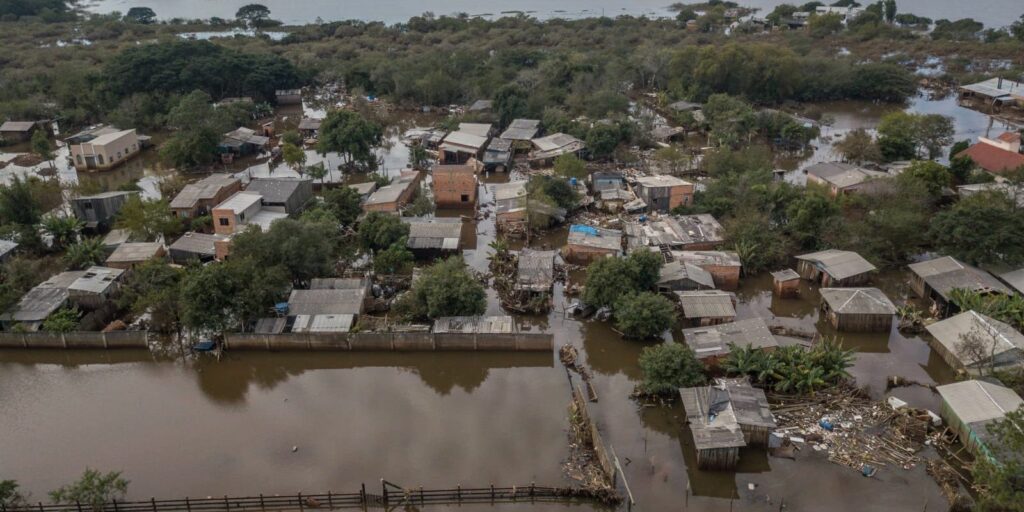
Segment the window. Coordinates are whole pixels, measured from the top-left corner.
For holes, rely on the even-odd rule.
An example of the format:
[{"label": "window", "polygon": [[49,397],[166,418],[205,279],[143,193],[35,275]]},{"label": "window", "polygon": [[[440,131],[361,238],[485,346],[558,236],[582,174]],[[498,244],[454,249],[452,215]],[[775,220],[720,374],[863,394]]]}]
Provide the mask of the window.
[{"label": "window", "polygon": [[92,210],[93,208],[91,201],[86,201],[84,202],[83,203],[83,208],[87,210]]},{"label": "window", "polygon": [[461,197],[461,201],[464,202],[469,202],[469,195],[465,194],[462,194]]},{"label": "window", "polygon": [[98,154],[96,157],[99,164],[104,164],[104,159],[102,154]]},{"label": "window", "polygon": [[80,165],[84,164],[83,163],[82,155],[78,154],[80,155],[76,155],[77,163]]},{"label": "window", "polygon": [[229,219],[225,218],[220,218],[218,219],[220,227],[221,226],[228,226],[229,224]]},{"label": "window", "polygon": [[122,154],[121,153],[119,150],[116,154],[116,158],[113,160],[117,160],[120,159]]}]

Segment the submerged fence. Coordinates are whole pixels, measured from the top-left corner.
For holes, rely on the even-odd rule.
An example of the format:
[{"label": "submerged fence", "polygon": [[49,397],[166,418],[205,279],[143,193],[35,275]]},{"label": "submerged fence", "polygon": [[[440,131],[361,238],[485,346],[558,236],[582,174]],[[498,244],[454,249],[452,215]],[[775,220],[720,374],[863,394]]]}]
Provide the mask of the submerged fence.
[{"label": "submerged fence", "polygon": [[387,507],[411,505],[473,504],[592,501],[602,501],[603,497],[583,489],[561,487],[527,486],[471,488],[458,487],[449,489],[403,488],[382,479],[379,494],[374,491],[368,492],[365,485],[356,493],[333,493],[285,495],[211,498],[134,501],[113,501],[96,506],[84,503],[27,505],[20,507],[7,507],[0,503],[0,512],[200,512],[277,511]]},{"label": "submerged fence", "polygon": [[134,331],[116,331],[108,332],[84,331],[76,331],[63,333],[51,332],[0,332],[0,348],[24,348],[93,349],[134,348],[148,348],[148,332],[143,330]]},{"label": "submerged fence", "polygon": [[420,332],[360,332],[356,333],[288,333],[278,334],[224,333],[224,348],[239,350],[326,350],[349,351],[553,351],[553,335],[549,333],[521,332],[515,333],[442,333]]}]

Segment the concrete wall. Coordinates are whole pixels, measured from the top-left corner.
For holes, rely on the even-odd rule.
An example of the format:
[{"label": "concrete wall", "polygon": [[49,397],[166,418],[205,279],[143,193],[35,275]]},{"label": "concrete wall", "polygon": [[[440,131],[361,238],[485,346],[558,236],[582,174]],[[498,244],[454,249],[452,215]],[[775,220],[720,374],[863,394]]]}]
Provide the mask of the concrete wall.
[{"label": "concrete wall", "polygon": [[78,331],[65,333],[37,332],[22,333],[12,332],[0,332],[0,348],[27,348],[31,349],[46,348],[71,349],[118,348],[148,348],[147,331],[115,331],[106,333],[93,331]]},{"label": "concrete wall", "polygon": [[454,333],[431,333],[427,332],[391,333],[362,332],[358,333],[293,333],[275,334],[225,333],[225,348],[240,350],[330,350],[353,351],[553,351],[553,334],[542,333],[478,334]]}]

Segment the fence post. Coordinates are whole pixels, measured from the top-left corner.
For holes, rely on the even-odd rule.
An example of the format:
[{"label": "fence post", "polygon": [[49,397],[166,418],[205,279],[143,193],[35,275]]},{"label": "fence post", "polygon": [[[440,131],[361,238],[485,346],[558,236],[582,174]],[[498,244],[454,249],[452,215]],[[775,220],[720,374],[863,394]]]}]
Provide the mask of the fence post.
[{"label": "fence post", "polygon": [[457,489],[457,500],[460,504],[461,502],[461,484],[458,484]]},{"label": "fence post", "polygon": [[385,482],[383,478],[381,478],[382,495],[384,506],[388,505],[388,490],[386,486]]},{"label": "fence post", "polygon": [[265,510],[264,496],[261,492],[259,496],[260,500],[260,506],[261,510]]},{"label": "fence post", "polygon": [[367,501],[366,494],[365,483],[361,483],[360,496],[361,503],[365,505]]},{"label": "fence post", "polygon": [[224,498],[224,501],[226,510],[230,510],[230,504],[227,496],[225,494]]},{"label": "fence post", "polygon": [[491,502],[493,506],[493,504],[495,499],[495,494],[494,485],[492,482],[490,485]]},{"label": "fence post", "polygon": [[153,512],[157,512],[157,508],[155,502],[155,497],[151,497],[151,504]]},{"label": "fence post", "polygon": [[421,506],[425,504],[425,499],[424,492],[422,484],[421,486],[419,486],[421,502]]},{"label": "fence post", "polygon": [[65,333],[61,332],[63,333],[60,334],[62,343],[64,349],[66,349],[68,348],[68,344],[67,342]]},{"label": "fence post", "polygon": [[105,349],[109,349],[107,337],[107,333],[103,332],[102,334],[101,332],[101,338],[103,342],[103,348]]},{"label": "fence post", "polygon": [[302,511],[303,509],[303,501],[302,496],[300,491],[297,495],[298,496],[298,500],[299,510]]},{"label": "fence post", "polygon": [[189,497],[186,496],[185,500],[187,512],[191,512],[191,508],[190,504]]},{"label": "fence post", "polygon": [[78,512],[82,512],[82,508],[80,503],[77,499],[76,501],[76,505],[77,509]]},{"label": "fence post", "polygon": [[42,502],[39,502],[38,505],[40,512],[44,512],[44,510]]},{"label": "fence post", "polygon": [[327,495],[328,499],[328,504],[330,509],[333,509],[333,507],[331,491],[328,491]]},{"label": "fence post", "polygon": [[112,502],[115,512],[119,511],[118,510],[118,508],[116,498],[112,500]]}]

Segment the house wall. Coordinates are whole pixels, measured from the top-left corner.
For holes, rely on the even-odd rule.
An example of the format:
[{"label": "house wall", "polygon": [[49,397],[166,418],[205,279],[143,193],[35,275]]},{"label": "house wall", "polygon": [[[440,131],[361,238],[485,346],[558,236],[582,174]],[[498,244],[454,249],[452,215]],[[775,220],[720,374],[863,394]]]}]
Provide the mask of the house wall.
[{"label": "house wall", "polygon": [[572,263],[587,265],[596,260],[607,256],[614,256],[620,251],[604,249],[581,245],[573,244],[569,244],[563,250],[563,257],[568,261]]},{"label": "house wall", "polygon": [[739,447],[733,447],[731,448],[718,448],[701,450],[697,450],[697,464],[699,469],[730,470],[735,468],[738,462],[739,454]]},{"label": "house wall", "polygon": [[838,331],[849,332],[888,332],[891,328],[894,315],[860,314],[840,314],[830,309],[824,302],[822,307],[825,312],[830,324]]},{"label": "house wall", "polygon": [[799,291],[799,279],[792,279],[788,281],[773,281],[773,293],[780,298],[798,298],[800,294]]},{"label": "house wall", "polygon": [[230,254],[231,243],[231,239],[227,239],[214,242],[215,250],[215,259],[219,261],[225,260]]},{"label": "house wall", "polygon": [[927,298],[928,296],[927,286],[925,282],[924,278],[912,273],[910,280],[910,286],[917,296],[921,298]]},{"label": "house wall", "polygon": [[736,290],[739,285],[741,267],[737,266],[713,265],[697,265],[711,274],[717,288],[723,290]]},{"label": "house wall", "polygon": [[955,432],[961,442],[968,451],[976,457],[983,456],[989,456],[988,448],[984,444],[981,439],[977,437],[972,429],[960,419],[945,400],[943,400],[940,408],[939,415],[950,429]]},{"label": "house wall", "polygon": [[771,430],[770,428],[761,426],[754,426],[741,424],[740,426],[744,436],[745,441],[748,446],[759,446],[768,447],[768,440]]},{"label": "house wall", "polygon": [[134,130],[104,145],[95,145],[89,142],[70,146],[70,153],[76,170],[87,170],[92,169],[103,170],[112,168],[137,155],[141,149],[137,135]]},{"label": "house wall", "polygon": [[76,217],[84,222],[94,222],[98,224],[98,227],[101,231],[110,225],[129,196],[127,195],[120,195],[116,196],[101,198],[76,198],[71,200],[72,208]]},{"label": "house wall", "polygon": [[435,203],[438,207],[474,207],[477,200],[477,186],[475,174],[465,169],[447,169],[443,170],[435,169],[433,173],[433,180]]},{"label": "house wall", "polygon": [[234,233],[247,223],[262,207],[259,202],[256,202],[241,213],[236,214],[234,210],[214,208],[212,212],[214,231],[216,234],[229,235]]},{"label": "house wall", "polygon": [[496,214],[495,219],[496,225],[499,230],[506,229],[513,225],[521,224],[526,221],[527,216],[526,209]]}]

